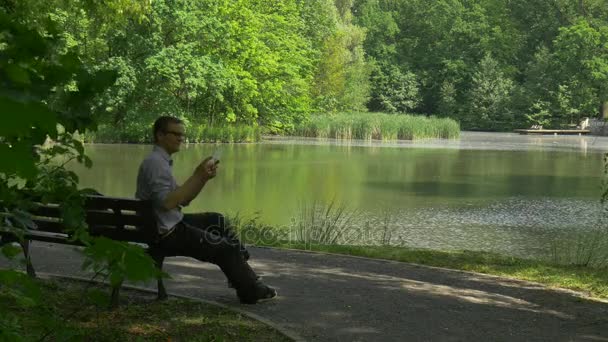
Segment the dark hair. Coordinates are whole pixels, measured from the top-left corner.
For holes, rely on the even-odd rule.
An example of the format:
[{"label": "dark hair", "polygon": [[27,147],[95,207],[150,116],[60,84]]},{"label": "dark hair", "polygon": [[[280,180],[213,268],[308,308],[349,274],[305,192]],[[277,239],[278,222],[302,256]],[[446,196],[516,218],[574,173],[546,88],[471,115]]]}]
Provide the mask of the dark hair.
[{"label": "dark hair", "polygon": [[153,131],[153,140],[156,144],[157,140],[157,136],[158,132],[164,132],[167,130],[168,126],[170,123],[177,124],[183,124],[183,121],[175,117],[169,116],[161,116],[154,122]]}]

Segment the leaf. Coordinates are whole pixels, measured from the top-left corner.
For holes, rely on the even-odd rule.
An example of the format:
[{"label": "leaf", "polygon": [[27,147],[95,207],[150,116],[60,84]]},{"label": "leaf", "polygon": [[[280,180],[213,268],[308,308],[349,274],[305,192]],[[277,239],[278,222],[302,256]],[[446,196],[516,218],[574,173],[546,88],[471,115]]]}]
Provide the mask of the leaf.
[{"label": "leaf", "polygon": [[94,304],[99,307],[105,307],[109,306],[110,302],[110,299],[107,294],[100,290],[96,289],[91,289],[87,294],[87,296],[88,300]]},{"label": "leaf", "polygon": [[93,164],[92,160],[87,156],[84,156],[84,163],[86,168],[91,168]]},{"label": "leaf", "polygon": [[11,244],[8,244],[2,247],[2,253],[6,258],[11,259],[12,259],[21,253],[22,249],[18,247]]},{"label": "leaf", "polygon": [[15,174],[25,179],[34,179],[37,173],[37,169],[35,165],[35,160],[31,148],[31,144],[21,141],[23,142],[16,143],[12,145],[4,144],[0,143],[0,160],[10,161],[12,162],[6,162],[0,163],[0,173],[9,174]]},{"label": "leaf", "polygon": [[84,155],[85,151],[84,150],[84,145],[79,141],[75,139],[73,139],[74,148],[75,148],[79,155]]},{"label": "leaf", "polygon": [[15,64],[9,64],[7,65],[6,66],[6,73],[9,79],[15,83],[24,85],[28,85],[31,83],[30,79],[29,74],[26,70],[19,66]]},{"label": "leaf", "polygon": [[23,137],[30,136],[33,126],[45,134],[52,134],[56,131],[57,115],[41,102],[20,102],[4,96],[0,96],[0,116],[5,117],[10,117],[10,120],[5,120],[0,127],[0,136],[9,137]]},{"label": "leaf", "polygon": [[29,213],[19,209],[17,209],[13,211],[13,218],[18,222],[24,227],[28,229],[38,229],[38,227],[36,223],[32,220],[32,215]]},{"label": "leaf", "polygon": [[25,274],[12,270],[0,270],[0,283],[9,296],[13,297],[20,305],[30,307],[35,306],[42,303],[42,294],[38,283]]},{"label": "leaf", "polygon": [[109,281],[111,286],[114,287],[118,286],[120,284],[124,281],[124,279],[123,275],[117,272],[114,272],[110,274]]}]

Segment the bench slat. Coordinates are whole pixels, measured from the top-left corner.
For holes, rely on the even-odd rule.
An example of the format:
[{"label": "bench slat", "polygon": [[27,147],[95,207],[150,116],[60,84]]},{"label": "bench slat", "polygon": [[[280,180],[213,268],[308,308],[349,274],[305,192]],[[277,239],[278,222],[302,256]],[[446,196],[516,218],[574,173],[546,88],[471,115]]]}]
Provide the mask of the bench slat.
[{"label": "bench slat", "polygon": [[85,206],[88,209],[96,210],[97,209],[105,210],[106,209],[118,209],[134,211],[139,212],[145,212],[150,208],[152,204],[148,201],[144,201],[132,199],[125,199],[113,197],[97,196],[92,195],[86,197]]},{"label": "bench slat", "polygon": [[[31,240],[71,245],[82,246],[82,244],[78,241],[70,241],[68,235],[60,233],[50,233],[34,231],[29,231],[24,234],[24,238]],[[154,241],[145,238],[137,232],[129,232],[125,235],[124,232],[115,232],[111,230],[95,230],[90,233],[94,236],[102,236],[119,241],[126,241],[140,243],[150,243]],[[0,233],[0,235],[9,235],[9,233]]]},{"label": "bench slat", "polygon": [[45,217],[61,218],[62,214],[60,208],[57,206],[44,205],[40,205],[35,209],[28,211],[33,215]]},{"label": "bench slat", "polygon": [[110,227],[99,226],[95,226],[90,228],[90,234],[93,236],[103,236],[112,239],[122,241],[136,242],[143,243],[149,243],[155,241],[154,237],[140,230],[134,230],[118,229]]},{"label": "bench slat", "polygon": [[[102,235],[113,239],[120,240],[137,242],[150,241],[155,241],[158,234],[155,225],[148,228],[144,226],[136,226],[132,228],[119,228],[114,225],[105,225],[98,222],[95,224],[89,222],[89,230],[92,235]],[[65,234],[65,227],[63,223],[59,221],[55,222],[37,219],[33,219],[38,227],[35,231],[59,234]]]},{"label": "bench slat", "polygon": [[89,225],[95,225],[93,224],[104,225],[110,225],[120,227],[125,225],[142,226],[146,224],[149,224],[149,220],[147,218],[133,214],[116,214],[111,211],[101,211],[87,211],[86,216],[86,220]]},{"label": "bench slat", "polygon": [[77,241],[69,241],[67,236],[65,235],[52,235],[48,234],[48,235],[26,233],[25,238],[32,240],[54,243],[73,245],[77,246],[82,245]]},{"label": "bench slat", "polygon": [[59,221],[51,221],[42,219],[34,218],[33,220],[36,225],[37,225],[37,229],[36,230],[45,232],[58,233],[64,233],[65,226],[64,226],[63,222]]},{"label": "bench slat", "polygon": [[[112,211],[92,210],[86,212],[86,221],[90,224],[95,223],[99,224],[120,226],[129,225],[139,226],[154,225],[153,214],[146,216],[140,215],[133,212],[125,212],[118,214]],[[44,220],[44,218],[56,218],[61,219],[62,215],[60,209],[56,207],[40,207],[31,211],[31,214],[35,216],[35,220]]]},{"label": "bench slat", "polygon": [[[137,242],[151,242],[156,240],[158,236],[154,211],[150,201],[100,196],[86,196],[85,202],[86,220],[92,235],[101,235],[118,240]],[[38,207],[30,211],[37,226],[38,230],[32,230],[32,238],[37,239],[37,232],[41,232],[42,236],[46,232],[56,234],[65,234],[61,208],[58,204],[51,203],[47,204],[39,203]],[[58,242],[58,238],[52,238]]]}]

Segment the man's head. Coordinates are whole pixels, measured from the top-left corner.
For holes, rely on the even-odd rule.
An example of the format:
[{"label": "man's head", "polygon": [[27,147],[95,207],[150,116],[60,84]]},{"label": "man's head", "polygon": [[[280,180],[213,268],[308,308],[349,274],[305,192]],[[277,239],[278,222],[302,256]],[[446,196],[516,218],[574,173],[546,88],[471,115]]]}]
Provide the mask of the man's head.
[{"label": "man's head", "polygon": [[164,149],[167,153],[172,154],[179,151],[182,142],[185,134],[185,128],[183,122],[178,118],[167,116],[162,116],[155,121],[153,129],[154,139],[154,143]]}]

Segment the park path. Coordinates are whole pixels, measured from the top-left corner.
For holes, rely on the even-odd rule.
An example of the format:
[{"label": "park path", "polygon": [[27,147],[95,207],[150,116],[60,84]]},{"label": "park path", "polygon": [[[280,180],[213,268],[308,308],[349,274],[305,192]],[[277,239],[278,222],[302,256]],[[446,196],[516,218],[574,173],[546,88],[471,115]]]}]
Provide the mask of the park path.
[{"label": "park path", "polygon": [[[608,303],[585,300],[571,293],[549,290],[539,285],[514,280],[388,261],[286,250],[250,248],[252,267],[263,276],[265,282],[277,288],[279,295],[275,300],[256,305],[239,305],[233,290],[227,287],[225,278],[216,266],[181,257],[166,259],[164,268],[173,278],[167,282],[169,292],[214,301],[258,315],[310,341],[608,341]],[[82,259],[74,247],[34,242],[32,249],[32,259],[37,271],[71,276],[85,276],[80,269]],[[6,267],[6,262],[0,261],[0,267]],[[145,287],[155,288],[153,283]]]}]

